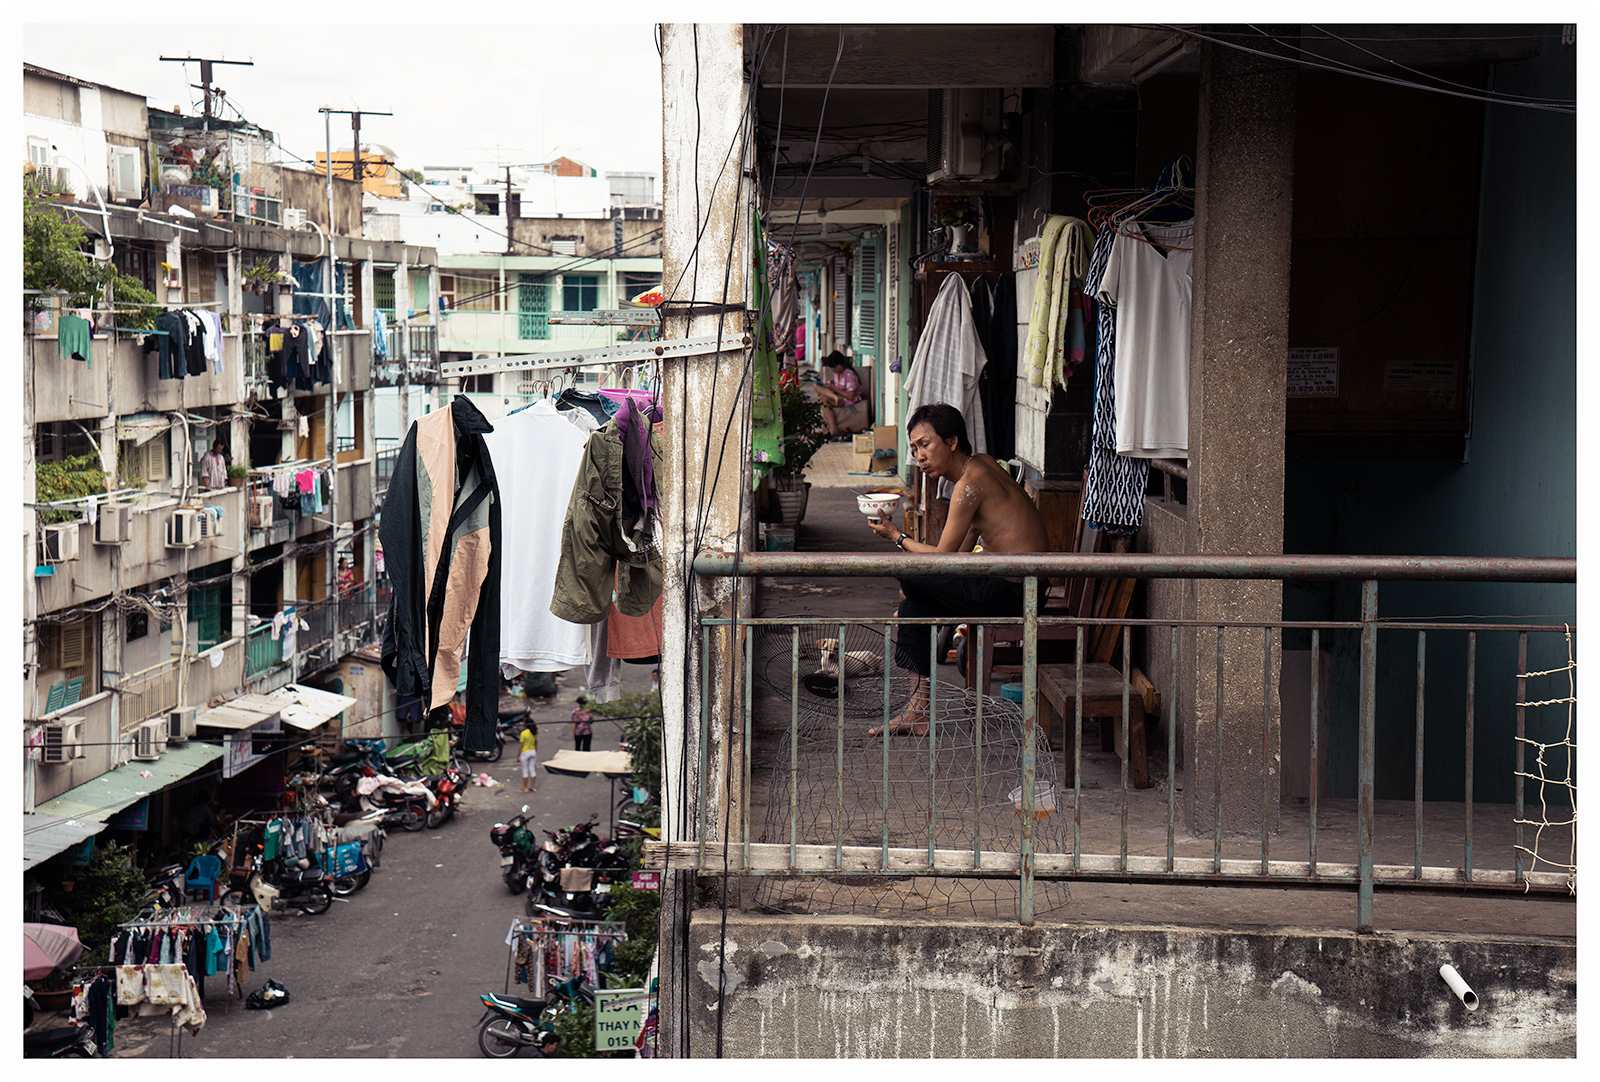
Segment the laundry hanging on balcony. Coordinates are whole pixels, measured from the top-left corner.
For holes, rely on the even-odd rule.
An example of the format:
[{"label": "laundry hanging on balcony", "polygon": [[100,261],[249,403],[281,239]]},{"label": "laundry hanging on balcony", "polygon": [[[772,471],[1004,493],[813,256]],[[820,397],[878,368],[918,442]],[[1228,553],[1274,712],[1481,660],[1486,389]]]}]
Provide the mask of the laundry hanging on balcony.
[{"label": "laundry hanging on balcony", "polygon": [[498,718],[502,553],[502,504],[492,457],[485,438],[494,428],[465,395],[457,395],[448,410],[435,411],[413,423],[399,452],[383,506],[379,534],[393,591],[381,656],[381,666],[399,695],[419,695],[431,712],[449,704],[457,690],[464,650],[467,657],[465,751],[490,751],[493,746]]}]

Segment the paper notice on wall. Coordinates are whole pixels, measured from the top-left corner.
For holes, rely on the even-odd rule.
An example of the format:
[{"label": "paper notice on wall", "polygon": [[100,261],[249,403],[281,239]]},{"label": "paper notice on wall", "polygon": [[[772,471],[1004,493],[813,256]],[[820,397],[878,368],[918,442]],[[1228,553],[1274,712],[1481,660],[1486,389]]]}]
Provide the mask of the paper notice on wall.
[{"label": "paper notice on wall", "polygon": [[1339,347],[1291,347],[1288,352],[1288,370],[1287,393],[1290,397],[1336,397],[1339,393]]},{"label": "paper notice on wall", "polygon": [[1453,361],[1401,360],[1386,360],[1384,367],[1383,387],[1385,391],[1431,396],[1445,408],[1455,405],[1458,377],[1458,365]]}]

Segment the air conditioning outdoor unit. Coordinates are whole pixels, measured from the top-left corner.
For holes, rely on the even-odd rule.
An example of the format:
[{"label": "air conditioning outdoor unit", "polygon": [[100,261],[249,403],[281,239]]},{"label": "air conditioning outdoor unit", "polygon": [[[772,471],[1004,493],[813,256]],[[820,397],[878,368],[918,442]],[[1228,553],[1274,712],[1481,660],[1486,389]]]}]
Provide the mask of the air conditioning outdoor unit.
[{"label": "air conditioning outdoor unit", "polygon": [[42,761],[51,764],[62,764],[84,756],[83,737],[84,719],[76,717],[58,719],[48,724],[44,730],[44,742],[42,750]]},{"label": "air conditioning outdoor unit", "polygon": [[142,723],[134,729],[132,736],[132,759],[148,761],[157,759],[166,751],[168,740],[167,732],[169,721],[165,718]]},{"label": "air conditioning outdoor unit", "polygon": [[251,497],[250,512],[252,528],[265,529],[271,525],[274,517],[274,497],[270,495],[256,495]]},{"label": "air conditioning outdoor unit", "polygon": [[284,208],[282,215],[282,223],[286,228],[295,229],[303,228],[307,221],[307,211],[299,208]]},{"label": "air conditioning outdoor unit", "polygon": [[220,521],[211,514],[201,510],[198,514],[198,535],[200,539],[216,538],[220,532]]},{"label": "air conditioning outdoor unit", "polygon": [[106,504],[99,509],[96,522],[94,542],[98,544],[121,544],[131,540],[131,506],[124,504]]},{"label": "air conditioning outdoor unit", "polygon": [[167,737],[170,742],[183,742],[192,737],[196,732],[197,712],[196,707],[179,707],[169,712]]},{"label": "air conditioning outdoor unit", "polygon": [[999,177],[1000,155],[998,146],[986,149],[987,137],[1000,131],[1000,93],[999,89],[951,88],[930,90],[927,133],[927,182],[932,183],[947,180],[985,180]]},{"label": "air conditioning outdoor unit", "polygon": [[166,539],[166,547],[179,548],[192,547],[200,541],[199,528],[200,511],[190,508],[181,508],[174,511],[167,524]]},{"label": "air conditioning outdoor unit", "polygon": [[61,563],[79,559],[79,532],[78,523],[61,524],[45,526],[42,539],[46,563]]}]

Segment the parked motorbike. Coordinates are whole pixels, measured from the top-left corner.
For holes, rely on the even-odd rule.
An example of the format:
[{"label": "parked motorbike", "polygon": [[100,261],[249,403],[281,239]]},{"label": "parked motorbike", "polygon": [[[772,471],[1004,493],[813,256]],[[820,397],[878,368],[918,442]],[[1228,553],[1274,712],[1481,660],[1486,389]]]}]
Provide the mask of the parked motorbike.
[{"label": "parked motorbike", "polygon": [[482,1054],[491,1058],[510,1058],[526,1047],[536,1047],[544,1042],[545,1034],[552,1031],[555,1019],[582,1003],[593,1003],[594,991],[579,975],[552,987],[550,997],[540,999],[493,993],[479,994],[486,1011],[479,1023],[479,1044]]},{"label": "parked motorbike", "polygon": [[147,870],[147,890],[139,901],[139,909],[155,907],[170,908],[181,905],[184,901],[184,894],[182,882],[183,865],[174,863]]},{"label": "parked motorbike", "polygon": [[491,841],[500,849],[502,876],[511,894],[520,894],[526,884],[534,859],[534,837],[525,825],[528,806],[523,804],[520,815],[512,817],[507,823],[496,823],[491,830]]},{"label": "parked motorbike", "polygon": [[33,1033],[24,1032],[23,1037],[23,1058],[85,1058],[94,1056],[97,1048],[88,1027],[69,1027],[52,1028]]},{"label": "parked motorbike", "polygon": [[455,814],[465,794],[467,774],[450,766],[443,773],[422,779],[434,793],[437,802],[432,810],[426,811],[425,824],[428,828],[436,828]]},{"label": "parked motorbike", "polygon": [[587,917],[593,917],[601,911],[614,883],[629,871],[627,860],[610,840],[594,833],[595,820],[591,819],[567,829],[545,832],[547,837],[536,857],[535,864],[528,877],[529,892],[525,912],[531,916],[539,905],[548,905]]},{"label": "parked motorbike", "polygon": [[246,885],[255,902],[264,909],[274,911],[295,908],[312,915],[324,914],[331,906],[333,895],[331,888],[333,877],[322,869],[314,866],[306,869],[286,868],[278,861],[264,862],[257,856],[253,861]]}]

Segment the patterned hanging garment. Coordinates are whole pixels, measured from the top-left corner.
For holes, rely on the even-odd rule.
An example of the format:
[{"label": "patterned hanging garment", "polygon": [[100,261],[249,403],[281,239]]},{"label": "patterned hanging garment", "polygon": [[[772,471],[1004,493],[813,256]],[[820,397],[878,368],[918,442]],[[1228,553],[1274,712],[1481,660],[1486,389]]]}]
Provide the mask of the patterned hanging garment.
[{"label": "patterned hanging garment", "polygon": [[[1145,491],[1148,482],[1149,459],[1121,457],[1116,452],[1113,373],[1115,368],[1116,306],[1097,300],[1095,391],[1091,446],[1085,477],[1081,516],[1088,526],[1105,532],[1134,533],[1142,524]],[[1084,289],[1088,297],[1095,298],[1117,235],[1116,226],[1108,225],[1097,236]]]}]

